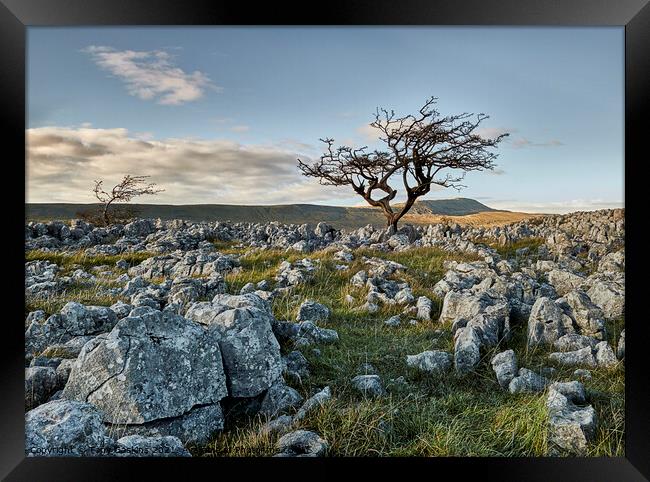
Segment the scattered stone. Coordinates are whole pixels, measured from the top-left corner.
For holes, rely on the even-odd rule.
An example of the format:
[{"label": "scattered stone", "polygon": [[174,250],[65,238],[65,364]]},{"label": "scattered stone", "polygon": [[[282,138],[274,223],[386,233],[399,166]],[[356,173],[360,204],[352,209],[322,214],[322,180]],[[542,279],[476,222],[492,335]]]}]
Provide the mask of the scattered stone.
[{"label": "scattered stone", "polygon": [[575,351],[550,353],[549,360],[564,366],[582,366],[595,367],[597,363],[590,347],[586,347]]},{"label": "scattered stone", "polygon": [[391,327],[396,327],[400,325],[401,324],[400,317],[399,315],[395,315],[384,321],[384,324]]},{"label": "scattered stone", "polygon": [[407,355],[406,360],[407,366],[429,373],[442,373],[447,371],[450,369],[452,361],[452,356],[446,352],[435,350],[430,351],[426,351],[416,355]]},{"label": "scattered stone", "polygon": [[517,376],[510,381],[508,388],[511,393],[535,393],[543,391],[549,383],[547,379],[526,368],[520,368]]},{"label": "scattered stone", "polygon": [[331,390],[329,385],[322,390],[317,393],[305,401],[304,403],[294,416],[294,420],[298,421],[304,418],[310,412],[321,407],[328,401],[332,398]]},{"label": "scattered stone", "polygon": [[583,406],[586,402],[583,384],[576,381],[562,383],[556,382],[550,386],[546,405],[549,413],[549,455],[572,455],[583,456],[587,454],[587,444],[593,437],[596,431],[597,419],[595,411],[591,405]]},{"label": "scattered stone", "polygon": [[492,358],[491,363],[492,367],[496,374],[497,380],[501,387],[507,389],[512,379],[517,376],[518,370],[516,355],[512,349],[497,354]]},{"label": "scattered stone", "polygon": [[598,343],[595,348],[596,354],[595,356],[598,366],[603,367],[610,367],[615,366],[618,362],[617,358],[612,348],[607,341],[603,341]]},{"label": "scattered stone", "polygon": [[367,375],[359,375],[353,378],[351,382],[353,387],[363,395],[370,397],[378,397],[383,396],[385,392],[379,376],[374,374]]},{"label": "scattered stone", "polygon": [[416,308],[417,306],[417,319],[425,321],[431,321],[431,315],[433,308],[433,302],[428,298],[424,296],[420,296],[417,301]]},{"label": "scattered stone", "polygon": [[326,441],[313,432],[304,430],[298,430],[284,435],[277,441],[277,448],[281,452],[275,456],[292,457],[317,457],[324,456],[328,449],[328,445]]},{"label": "scattered stone", "polygon": [[325,322],[329,319],[330,313],[330,309],[324,305],[311,300],[305,300],[301,305],[297,317],[297,321],[309,321],[313,323]]}]

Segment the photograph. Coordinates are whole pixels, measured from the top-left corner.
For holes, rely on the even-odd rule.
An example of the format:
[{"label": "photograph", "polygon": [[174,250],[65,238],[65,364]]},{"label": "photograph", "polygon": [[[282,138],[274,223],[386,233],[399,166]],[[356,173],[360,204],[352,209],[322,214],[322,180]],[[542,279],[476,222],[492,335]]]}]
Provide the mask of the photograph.
[{"label": "photograph", "polygon": [[211,25],[28,25],[25,30],[24,457],[349,457],[626,458],[625,273],[626,26],[596,26],[315,25],[255,26]]}]

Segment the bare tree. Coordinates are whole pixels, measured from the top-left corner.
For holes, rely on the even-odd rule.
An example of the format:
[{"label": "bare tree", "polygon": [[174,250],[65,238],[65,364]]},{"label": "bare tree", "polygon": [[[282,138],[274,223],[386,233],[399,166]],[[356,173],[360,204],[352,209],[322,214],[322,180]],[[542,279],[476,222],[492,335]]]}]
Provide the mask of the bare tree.
[{"label": "bare tree", "polygon": [[[378,130],[380,140],[386,145],[386,149],[369,152],[367,147],[355,148],[344,146],[334,148],[334,140],[330,138],[320,140],[327,145],[325,153],[311,166],[298,159],[298,167],[305,176],[318,178],[321,184],[339,186],[349,185],[372,206],[381,208],[386,218],[389,231],[395,232],[398,222],[409,210],[418,198],[428,193],[433,185],[460,189],[466,172],[493,168],[497,154],[487,150],[496,146],[508,133],[492,138],[481,137],[475,130],[488,116],[484,114],[463,114],[443,116],[434,108],[437,98],[430,97],[416,115],[396,116],[394,111],[378,107],[374,121],[369,125]],[[395,177],[401,178],[406,194],[406,202],[394,211],[391,204],[398,192],[388,183]],[[376,191],[384,192],[384,196],[378,198],[374,195]],[[443,176],[440,172],[446,169],[452,170]]]},{"label": "bare tree", "polygon": [[143,195],[154,195],[165,190],[163,189],[158,189],[155,183],[147,183],[145,180],[151,176],[137,176],[125,175],[121,181],[108,192],[103,189],[103,180],[94,180],[95,185],[93,191],[96,198],[103,203],[103,208],[102,212],[103,220],[106,225],[110,224],[109,208],[113,203],[122,202],[129,202],[134,198]]}]

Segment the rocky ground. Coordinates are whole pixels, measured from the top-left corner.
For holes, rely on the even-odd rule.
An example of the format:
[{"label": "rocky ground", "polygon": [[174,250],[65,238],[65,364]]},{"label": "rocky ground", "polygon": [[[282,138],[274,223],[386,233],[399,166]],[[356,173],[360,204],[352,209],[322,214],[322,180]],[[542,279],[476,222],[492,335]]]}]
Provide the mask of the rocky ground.
[{"label": "rocky ground", "polygon": [[463,227],[455,223],[403,228],[393,236],[371,226],[343,233],[327,226],[233,223],[194,223],[140,219],[126,225],[95,227],[81,221],[26,224],[25,288],[26,292],[25,349],[26,454],[30,455],[207,456],[238,455],[314,456],[330,455],[521,456],[560,455],[619,456],[624,455],[624,213],[621,209],[533,218],[501,227]]}]

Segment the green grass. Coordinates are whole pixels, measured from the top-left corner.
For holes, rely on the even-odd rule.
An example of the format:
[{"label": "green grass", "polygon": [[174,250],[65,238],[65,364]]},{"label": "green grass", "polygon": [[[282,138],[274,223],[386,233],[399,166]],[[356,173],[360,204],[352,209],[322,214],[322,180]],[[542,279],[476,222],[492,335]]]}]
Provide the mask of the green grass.
[{"label": "green grass", "polygon": [[[395,278],[407,279],[416,296],[425,294],[436,301],[430,289],[444,275],[443,260],[473,261],[476,257],[449,253],[433,248],[421,248],[398,253],[382,253],[365,250],[357,251],[348,271],[334,271],[335,262],[329,255],[317,254],[321,262],[312,281],[296,288],[291,294],[276,298],[273,307],[276,318],[294,320],[301,301],[310,297],[332,308],[332,315],[326,326],[338,330],[340,340],[337,344],[319,346],[319,357],[309,348],[300,349],[311,364],[312,374],[303,386],[294,386],[306,399],[315,389],[330,385],[334,399],[294,427],[314,430],[329,442],[331,456],[544,456],[547,452],[546,394],[511,394],[499,387],[488,362],[495,352],[505,348],[514,348],[522,366],[535,370],[549,366],[547,349],[527,350],[525,326],[514,326],[512,339],[506,346],[486,352],[477,372],[459,377],[453,371],[442,376],[422,374],[406,367],[405,356],[431,349],[454,350],[450,327],[433,322],[421,322],[416,326],[409,325],[405,316],[400,327],[388,327],[382,323],[389,316],[401,312],[400,308],[383,307],[377,314],[358,313],[353,308],[364,301],[366,290],[350,287],[349,278],[360,269],[368,269],[360,261],[361,255],[382,257],[404,264],[409,269]],[[620,365],[611,370],[593,369],[591,380],[584,382],[600,421],[595,440],[591,444],[589,454],[595,456],[622,456],[624,452],[624,368]],[[261,419],[253,419],[243,426],[216,436],[215,440],[206,446],[190,448],[194,455],[211,456],[266,456],[274,454],[278,436],[260,432]],[[232,288],[240,287],[245,282],[272,279],[282,259],[300,259],[305,255],[266,251],[242,258],[243,272],[229,276]],[[372,363],[388,390],[388,396],[378,399],[364,399],[351,389],[350,382],[362,363]],[[558,367],[554,380],[566,381],[572,378],[573,368]],[[624,324],[621,319],[608,327],[610,341],[616,340]],[[511,246],[512,252],[525,245],[535,247],[538,241],[528,240]],[[406,386],[391,384],[390,380],[402,376],[406,379]],[[343,301],[348,293],[358,300],[351,307]]]},{"label": "green grass", "polygon": [[103,289],[107,287],[111,287],[113,283],[105,283],[99,282],[91,285],[72,285],[65,290],[59,293],[53,294],[47,297],[26,297],[25,306],[25,315],[32,311],[42,310],[49,315],[59,312],[64,305],[72,300],[86,305],[103,306],[109,306],[120,300],[125,302],[129,301],[123,297],[106,294]]},{"label": "green grass", "polygon": [[88,255],[85,250],[81,250],[70,252],[53,252],[38,250],[32,250],[25,253],[25,262],[41,260],[57,264],[62,270],[61,274],[65,275],[79,268],[88,270],[96,266],[102,266],[107,265],[116,270],[115,263],[120,260],[125,260],[130,266],[134,266],[155,255],[152,253],[145,252],[129,253],[125,253],[117,255]]},{"label": "green grass", "polygon": [[486,239],[482,238],[474,239],[473,242],[480,244],[484,244],[496,250],[499,255],[504,259],[517,258],[516,250],[524,248],[529,248],[529,255],[534,255],[539,247],[544,244],[545,240],[543,238],[535,237],[530,237],[528,238],[523,238],[513,242],[508,243],[505,245],[501,245],[493,239]]},{"label": "green grass", "polygon": [[[434,300],[438,312],[441,302],[432,295],[431,288],[444,274],[443,262],[447,260],[472,261],[477,257],[430,248],[420,248],[398,253],[385,253],[369,250],[357,250],[348,271],[336,271],[332,253],[321,252],[308,255],[277,250],[258,250],[249,252],[230,243],[214,242],[221,252],[239,256],[242,270],[225,275],[229,292],[237,293],[246,282],[272,281],[282,260],[294,261],[306,257],[320,261],[311,281],[274,300],[273,309],[277,319],[295,320],[300,303],[307,297],[323,303],[332,309],[332,316],[325,326],[338,331],[340,339],[336,344],[318,346],[320,356],[310,348],[300,349],[311,365],[311,376],[295,387],[306,399],[314,390],[330,385],[334,399],[298,423],[295,427],[313,430],[329,442],[331,456],[544,456],[547,452],[546,394],[511,394],[499,387],[489,362],[494,353],[506,348],[515,348],[520,365],[535,370],[550,366],[547,348],[527,349],[525,326],[513,326],[513,338],[502,347],[485,352],[479,368],[468,376],[458,376],[453,370],[443,375],[429,375],[407,368],[405,356],[432,349],[454,350],[450,328],[433,321],[410,325],[405,315],[400,327],[388,327],[382,321],[403,310],[399,307],[383,306],[377,314],[358,313],[355,308],[365,302],[367,288],[354,288],[349,283],[350,277],[359,270],[369,268],[361,260],[361,256],[377,256],[404,264],[408,269],[391,277],[408,281],[415,296],[425,295]],[[584,382],[589,398],[599,417],[599,427],[594,441],[590,445],[589,456],[624,456],[624,367],[620,364],[612,369],[591,369],[592,379]],[[189,447],[194,456],[268,456],[274,454],[278,435],[263,434],[259,429],[263,421],[256,417],[220,434],[208,445]],[[47,300],[29,300],[29,309],[44,309],[49,313],[55,312],[70,299],[90,304],[110,305],[119,299],[100,294],[98,287],[79,287]],[[349,384],[363,362],[373,364],[388,391],[387,396],[377,399],[363,399]],[[79,262],[84,257],[56,258],[47,258],[61,266],[111,264],[105,257]],[[624,323],[622,319],[609,322],[607,328],[608,341],[615,347]],[[557,367],[553,380],[569,381],[575,368]],[[509,247],[513,251],[525,245],[534,246],[537,241],[527,240]],[[346,295],[352,295],[356,301],[350,305],[345,302]],[[405,386],[390,382],[404,376]],[[41,259],[37,253],[31,252],[31,259]]]}]

